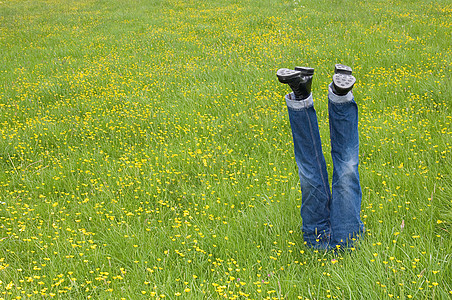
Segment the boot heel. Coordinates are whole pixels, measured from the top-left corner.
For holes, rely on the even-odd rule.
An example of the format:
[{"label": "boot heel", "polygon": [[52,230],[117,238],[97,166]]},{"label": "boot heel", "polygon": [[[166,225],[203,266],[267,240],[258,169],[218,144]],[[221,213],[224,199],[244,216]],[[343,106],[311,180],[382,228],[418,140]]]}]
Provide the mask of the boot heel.
[{"label": "boot heel", "polygon": [[352,75],[344,74],[338,73],[340,74],[334,74],[333,77],[334,93],[338,95],[344,95],[348,93],[353,87],[356,81],[355,77]]},{"label": "boot heel", "polygon": [[352,75],[352,68],[348,66],[341,64],[336,64],[335,67],[335,74],[339,74]]}]

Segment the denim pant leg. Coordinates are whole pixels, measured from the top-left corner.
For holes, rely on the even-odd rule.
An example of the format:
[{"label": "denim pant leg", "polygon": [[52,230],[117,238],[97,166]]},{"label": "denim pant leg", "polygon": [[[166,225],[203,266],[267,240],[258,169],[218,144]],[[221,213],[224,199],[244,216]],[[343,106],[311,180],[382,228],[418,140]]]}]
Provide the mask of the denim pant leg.
[{"label": "denim pant leg", "polygon": [[293,138],[295,157],[299,172],[299,176],[301,185],[302,199],[301,211],[303,236],[305,241],[308,246],[319,249],[328,249],[330,240],[330,205],[331,197],[325,160],[323,155],[316,113],[313,104],[312,93],[307,99],[300,101],[291,100],[294,95],[290,94],[286,96],[286,101]]},{"label": "denim pant leg", "polygon": [[329,87],[329,106],[328,104],[330,131],[332,160],[333,160],[332,199],[330,220],[332,233],[332,246],[339,246],[344,247],[352,245],[354,240],[360,236],[364,231],[364,226],[360,218],[361,203],[362,195],[358,171],[359,159],[358,115],[358,110],[357,105],[351,92],[344,96],[336,96]]}]

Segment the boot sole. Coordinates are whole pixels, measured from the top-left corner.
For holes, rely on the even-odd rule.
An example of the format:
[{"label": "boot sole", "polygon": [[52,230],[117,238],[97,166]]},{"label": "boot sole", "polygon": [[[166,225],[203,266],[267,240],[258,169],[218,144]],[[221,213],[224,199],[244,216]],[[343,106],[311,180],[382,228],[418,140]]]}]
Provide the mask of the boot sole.
[{"label": "boot sole", "polygon": [[340,74],[334,74],[333,77],[333,83],[337,92],[341,94],[345,94],[352,89],[352,88],[356,81],[355,77],[353,75],[338,73]]},{"label": "boot sole", "polygon": [[300,71],[297,71],[285,68],[284,68],[277,70],[277,74],[278,80],[282,83],[286,83],[286,84],[291,82],[295,79],[300,77],[301,73]]}]

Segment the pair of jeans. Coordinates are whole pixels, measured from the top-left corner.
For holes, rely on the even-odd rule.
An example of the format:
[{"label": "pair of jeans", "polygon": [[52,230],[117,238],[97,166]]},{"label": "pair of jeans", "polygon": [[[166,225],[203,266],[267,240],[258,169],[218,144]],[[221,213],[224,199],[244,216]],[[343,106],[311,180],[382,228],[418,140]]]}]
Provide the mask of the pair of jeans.
[{"label": "pair of jeans", "polygon": [[313,100],[312,93],[307,99],[296,101],[293,93],[286,95],[285,99],[287,104],[294,145],[295,159],[298,167],[302,196],[301,214],[303,238],[308,246],[317,249],[333,249],[351,247],[353,243],[364,231],[364,226],[360,218],[362,193],[360,185],[358,168],[359,162],[358,107],[351,92],[341,97],[333,93],[330,86],[328,97],[328,106],[333,174],[331,191],[330,188],[326,164],[322,149],[317,118]]}]

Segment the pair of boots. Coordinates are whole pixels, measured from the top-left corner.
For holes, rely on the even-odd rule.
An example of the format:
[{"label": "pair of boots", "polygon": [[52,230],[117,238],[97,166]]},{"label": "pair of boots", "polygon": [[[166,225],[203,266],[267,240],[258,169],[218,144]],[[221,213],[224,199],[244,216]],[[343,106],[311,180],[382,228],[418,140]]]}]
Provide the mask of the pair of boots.
[{"label": "pair of boots", "polygon": [[[308,98],[311,93],[311,88],[314,72],[314,68],[302,67],[295,67],[295,70],[284,68],[277,70],[277,76],[280,82],[289,85],[295,96],[295,100],[302,100]],[[333,76],[333,80],[332,89],[333,93],[340,96],[345,95],[350,91],[351,91],[356,81],[355,77],[352,74],[352,70],[350,67],[340,64],[335,64],[335,73]]]}]

